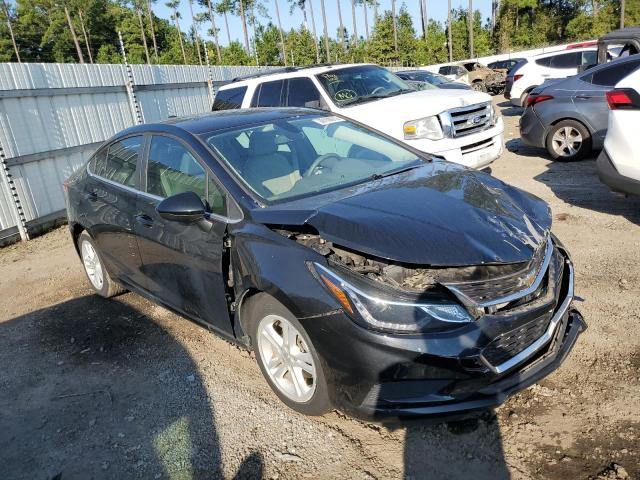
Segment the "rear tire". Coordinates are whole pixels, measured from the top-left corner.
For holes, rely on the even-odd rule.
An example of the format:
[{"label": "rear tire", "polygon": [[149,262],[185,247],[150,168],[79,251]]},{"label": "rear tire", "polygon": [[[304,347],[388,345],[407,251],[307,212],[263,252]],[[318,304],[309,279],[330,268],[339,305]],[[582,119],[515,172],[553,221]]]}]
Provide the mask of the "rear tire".
[{"label": "rear tire", "polygon": [[582,159],[592,151],[591,135],[588,129],[580,122],[573,120],[562,120],[553,126],[548,133],[546,140],[546,149],[554,160],[568,162]]},{"label": "rear tire", "polygon": [[486,85],[481,81],[474,81],[471,86],[471,87],[473,90],[481,92],[486,93],[487,91]]},{"label": "rear tire", "polygon": [[243,317],[247,319],[247,327],[258,364],[267,382],[277,396],[290,408],[305,415],[321,415],[332,409],[328,393],[328,389],[322,363],[308,335],[301,324],[287,308],[271,296],[260,292],[248,299],[243,309]]},{"label": "rear tire", "polygon": [[106,298],[110,298],[126,291],[121,286],[114,282],[107,271],[101,255],[94,241],[87,231],[83,231],[79,236],[77,240],[78,249],[85,272],[91,285],[98,295]]}]

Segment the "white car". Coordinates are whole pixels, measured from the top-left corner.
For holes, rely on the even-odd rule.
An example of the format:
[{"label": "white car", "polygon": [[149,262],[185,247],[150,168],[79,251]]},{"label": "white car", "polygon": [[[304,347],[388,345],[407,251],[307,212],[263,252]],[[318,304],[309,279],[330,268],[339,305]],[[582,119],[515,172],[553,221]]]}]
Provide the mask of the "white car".
[{"label": "white car", "polygon": [[640,136],[638,136],[638,126],[640,122],[640,70],[636,70],[618,83],[615,89],[608,91],[606,95],[610,110],[608,125],[608,129],[603,148],[597,160],[598,173],[602,182],[610,186],[612,190],[629,194],[640,195]]},{"label": "white car", "polygon": [[597,48],[592,46],[587,48],[575,48],[541,54],[520,62],[520,65],[512,68],[507,77],[505,91],[505,96],[513,105],[522,107],[526,106],[526,99],[531,91],[548,80],[565,78],[578,74],[579,68],[597,64]]},{"label": "white car", "polygon": [[214,99],[213,110],[258,107],[305,107],[320,108],[334,112],[376,129],[421,151],[443,157],[447,160],[477,169],[485,168],[501,155],[503,148],[503,120],[495,111],[488,94],[473,91],[433,89],[417,91],[404,81],[384,68],[370,64],[288,68],[237,79],[219,89]]}]

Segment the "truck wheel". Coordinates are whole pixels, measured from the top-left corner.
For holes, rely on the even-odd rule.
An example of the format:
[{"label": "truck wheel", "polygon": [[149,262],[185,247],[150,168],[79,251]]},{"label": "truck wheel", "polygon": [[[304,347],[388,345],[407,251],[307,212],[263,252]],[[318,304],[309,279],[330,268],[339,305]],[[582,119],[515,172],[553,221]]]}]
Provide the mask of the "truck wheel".
[{"label": "truck wheel", "polygon": [[563,161],[573,161],[578,160],[589,154],[592,150],[591,143],[591,136],[587,128],[580,122],[573,120],[563,120],[554,125],[548,133],[546,141],[546,147],[549,153],[554,160]]},{"label": "truck wheel", "polygon": [[266,380],[276,395],[288,406],[294,410],[307,415],[322,415],[331,409],[327,385],[322,363],[311,340],[301,324],[287,308],[271,296],[260,292],[248,299],[247,304],[243,309],[247,316],[247,324],[257,362]]},{"label": "truck wheel", "polygon": [[481,81],[474,81],[471,86],[471,87],[473,90],[486,93],[487,89],[485,84]]}]

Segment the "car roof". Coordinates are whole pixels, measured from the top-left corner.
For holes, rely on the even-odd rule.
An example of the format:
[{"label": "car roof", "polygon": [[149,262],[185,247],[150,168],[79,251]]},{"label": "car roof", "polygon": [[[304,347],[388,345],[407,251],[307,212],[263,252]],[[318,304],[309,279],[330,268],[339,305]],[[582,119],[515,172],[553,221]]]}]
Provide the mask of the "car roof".
[{"label": "car roof", "polygon": [[597,46],[594,46],[578,48],[567,49],[559,50],[555,50],[551,52],[542,53],[534,56],[533,59],[543,58],[560,54],[569,53],[579,53],[587,51],[597,51]]},{"label": "car roof", "polygon": [[334,70],[362,66],[378,66],[371,63],[354,63],[350,64],[341,64],[315,65],[303,67],[288,67],[275,69],[235,78],[229,83],[220,87],[220,89],[224,89],[233,88],[246,85],[250,83],[254,80],[260,79],[262,81],[267,79],[271,80],[289,78],[295,76],[310,76]]},{"label": "car roof", "polygon": [[273,108],[259,108],[224,110],[186,117],[172,118],[162,122],[144,124],[128,128],[117,135],[118,137],[134,133],[163,132],[167,133],[186,132],[196,135],[247,125],[273,121],[294,116],[309,115],[326,115],[330,113],[319,109],[299,108],[275,107]]}]

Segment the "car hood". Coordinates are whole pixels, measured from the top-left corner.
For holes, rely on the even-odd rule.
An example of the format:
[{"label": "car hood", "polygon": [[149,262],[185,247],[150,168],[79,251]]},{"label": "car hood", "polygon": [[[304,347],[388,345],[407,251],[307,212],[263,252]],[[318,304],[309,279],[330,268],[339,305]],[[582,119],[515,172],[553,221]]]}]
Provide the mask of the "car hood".
[{"label": "car hood", "polygon": [[398,139],[404,140],[404,123],[429,116],[437,115],[449,109],[492,101],[488,94],[471,90],[448,89],[430,89],[412,92],[392,97],[375,100],[365,103],[348,107],[335,109],[338,113],[386,133]]},{"label": "car hood", "polygon": [[252,211],[252,218],[259,223],[284,226],[308,225],[316,229],[324,239],[359,252],[398,262],[417,265],[452,266],[523,262],[528,261],[546,238],[551,225],[551,216],[547,204],[535,196],[509,186],[486,174],[446,162],[435,161],[417,169],[347,188]]}]

